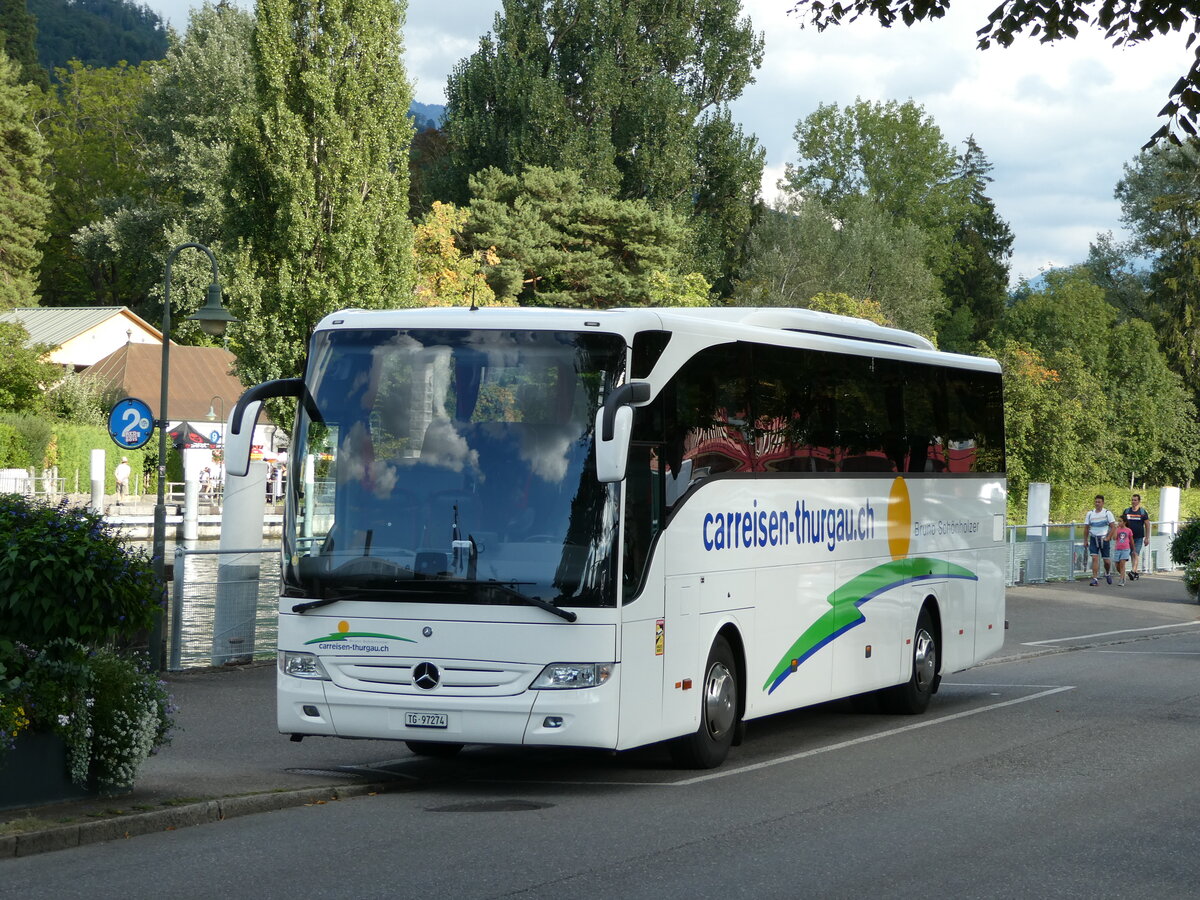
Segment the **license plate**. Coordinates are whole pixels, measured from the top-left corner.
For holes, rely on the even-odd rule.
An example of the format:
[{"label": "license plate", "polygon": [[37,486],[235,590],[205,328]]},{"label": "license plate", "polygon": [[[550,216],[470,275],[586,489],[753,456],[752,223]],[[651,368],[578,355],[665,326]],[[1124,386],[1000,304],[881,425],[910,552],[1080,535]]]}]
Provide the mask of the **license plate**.
[{"label": "license plate", "polygon": [[404,725],[410,727],[421,728],[444,729],[448,727],[448,716],[444,713],[431,713],[405,712]]}]

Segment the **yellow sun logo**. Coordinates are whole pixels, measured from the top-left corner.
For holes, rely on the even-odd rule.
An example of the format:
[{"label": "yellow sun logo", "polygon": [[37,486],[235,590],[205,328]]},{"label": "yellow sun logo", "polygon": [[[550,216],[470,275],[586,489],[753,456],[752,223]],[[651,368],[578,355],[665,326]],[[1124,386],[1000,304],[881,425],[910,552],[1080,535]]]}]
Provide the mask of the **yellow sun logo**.
[{"label": "yellow sun logo", "polygon": [[896,560],[906,557],[909,552],[912,527],[912,515],[910,495],[905,480],[898,476],[894,481],[889,495],[887,527],[889,550],[892,558]]},{"label": "yellow sun logo", "polygon": [[350,628],[349,622],[343,620],[339,622],[337,626],[338,632],[343,633],[343,634],[348,632]]}]

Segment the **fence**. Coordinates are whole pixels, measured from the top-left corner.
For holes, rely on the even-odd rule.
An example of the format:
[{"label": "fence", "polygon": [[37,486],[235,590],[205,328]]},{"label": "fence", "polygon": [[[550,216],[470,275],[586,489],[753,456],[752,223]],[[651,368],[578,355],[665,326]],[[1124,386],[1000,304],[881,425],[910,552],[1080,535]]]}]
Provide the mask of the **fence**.
[{"label": "fence", "polygon": [[[1030,584],[1054,581],[1069,581],[1090,572],[1091,560],[1088,555],[1087,526],[1083,523],[1071,523],[1063,525],[1035,526],[1008,526],[1008,565],[1005,584]],[[1171,559],[1170,549],[1179,523],[1151,523],[1150,549],[1142,555],[1141,568],[1144,572],[1164,571],[1176,568]],[[1163,525],[1169,526],[1166,531],[1161,530]]]}]

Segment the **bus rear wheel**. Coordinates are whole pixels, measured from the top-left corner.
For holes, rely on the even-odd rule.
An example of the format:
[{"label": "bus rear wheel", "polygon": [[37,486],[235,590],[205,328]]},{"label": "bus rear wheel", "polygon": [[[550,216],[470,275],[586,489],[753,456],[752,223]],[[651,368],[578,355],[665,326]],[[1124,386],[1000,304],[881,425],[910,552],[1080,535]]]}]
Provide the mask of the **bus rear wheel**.
[{"label": "bus rear wheel", "polygon": [[435,758],[449,759],[455,756],[462,750],[464,745],[460,743],[424,741],[406,741],[406,746],[414,755]]},{"label": "bus rear wheel", "polygon": [[699,727],[695,733],[673,740],[669,746],[672,758],[677,766],[690,769],[715,768],[724,761],[733,742],[737,728],[738,704],[737,667],[731,647],[725,638],[718,636],[711,648],[706,666],[701,699],[701,719]]},{"label": "bus rear wheel", "polygon": [[880,691],[878,695],[881,708],[887,713],[913,715],[923,713],[927,708],[936,686],[939,650],[931,616],[924,607],[918,617],[913,643],[912,673],[909,680],[902,684]]}]

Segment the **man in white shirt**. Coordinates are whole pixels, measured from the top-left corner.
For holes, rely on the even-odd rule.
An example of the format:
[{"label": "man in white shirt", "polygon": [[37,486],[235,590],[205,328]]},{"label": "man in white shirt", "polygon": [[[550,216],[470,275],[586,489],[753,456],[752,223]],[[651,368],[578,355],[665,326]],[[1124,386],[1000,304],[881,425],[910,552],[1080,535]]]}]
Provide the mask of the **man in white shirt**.
[{"label": "man in white shirt", "polygon": [[1091,587],[1099,584],[1099,561],[1103,558],[1107,584],[1112,585],[1110,553],[1110,542],[1116,523],[1114,515],[1104,507],[1105,496],[1097,494],[1094,499],[1094,507],[1085,514],[1085,523],[1088,529],[1089,552],[1091,556],[1093,576],[1090,582]]},{"label": "man in white shirt", "polygon": [[115,467],[114,475],[119,503],[128,496],[129,483],[131,474],[131,469],[126,457],[122,457],[120,463]]}]

